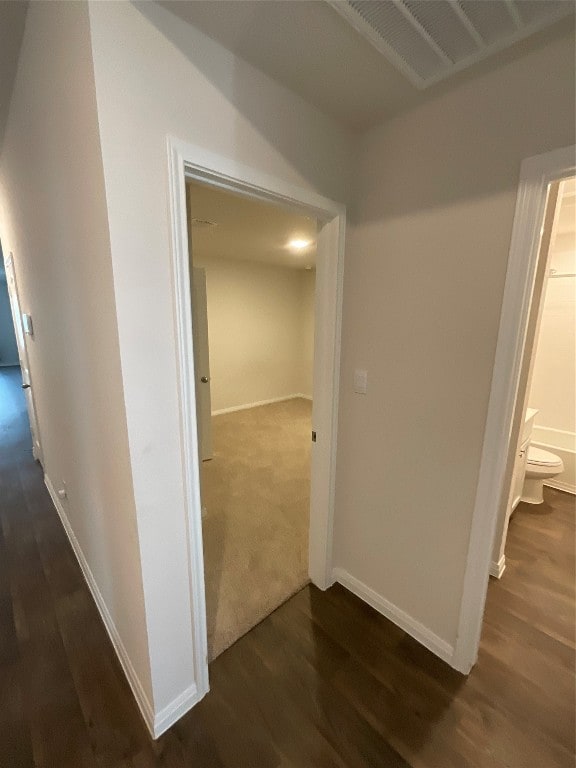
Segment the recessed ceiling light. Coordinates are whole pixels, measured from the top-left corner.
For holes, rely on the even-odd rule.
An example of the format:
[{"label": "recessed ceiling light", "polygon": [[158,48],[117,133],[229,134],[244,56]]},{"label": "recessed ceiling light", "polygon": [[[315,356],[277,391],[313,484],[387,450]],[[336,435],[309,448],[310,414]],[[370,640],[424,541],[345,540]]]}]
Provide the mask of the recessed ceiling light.
[{"label": "recessed ceiling light", "polygon": [[292,249],[297,251],[302,250],[306,248],[311,245],[311,241],[302,239],[293,239],[288,243],[288,247]]}]

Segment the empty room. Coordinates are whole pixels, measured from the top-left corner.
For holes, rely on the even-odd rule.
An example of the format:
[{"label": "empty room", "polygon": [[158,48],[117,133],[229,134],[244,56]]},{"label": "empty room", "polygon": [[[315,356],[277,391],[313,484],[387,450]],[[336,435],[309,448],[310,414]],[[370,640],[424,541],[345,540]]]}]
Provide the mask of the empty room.
[{"label": "empty room", "polygon": [[313,218],[277,205],[191,181],[187,186],[192,312],[199,446],[209,659],[213,659],[308,582],[308,538],[310,501],[310,452],[312,420],[316,222]]}]

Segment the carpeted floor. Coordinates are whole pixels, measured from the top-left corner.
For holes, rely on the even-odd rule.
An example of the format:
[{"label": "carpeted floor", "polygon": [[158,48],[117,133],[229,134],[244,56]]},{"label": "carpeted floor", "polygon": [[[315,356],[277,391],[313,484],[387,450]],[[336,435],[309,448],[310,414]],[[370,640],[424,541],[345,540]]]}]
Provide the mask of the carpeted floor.
[{"label": "carpeted floor", "polygon": [[206,511],[203,522],[209,661],[216,657],[308,582],[308,551],[311,403],[303,398],[217,416],[212,418],[214,458],[202,464],[202,498]]}]

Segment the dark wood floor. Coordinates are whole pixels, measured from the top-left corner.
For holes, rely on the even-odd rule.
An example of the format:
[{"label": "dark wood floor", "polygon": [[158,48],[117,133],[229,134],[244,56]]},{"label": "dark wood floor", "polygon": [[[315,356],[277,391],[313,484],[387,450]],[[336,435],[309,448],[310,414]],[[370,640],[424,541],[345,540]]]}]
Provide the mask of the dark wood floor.
[{"label": "dark wood floor", "polygon": [[456,673],[338,585],[324,594],[311,587],[299,593],[211,664],[211,694],[155,744],[149,738],[44,486],[40,468],[33,462],[17,372],[0,371],[0,768],[135,768],[196,766],[200,768],[421,768],[550,768],[574,766],[574,498],[548,490],[546,504],[536,508],[520,505],[511,523],[504,579],[491,583],[479,663],[467,679]]}]

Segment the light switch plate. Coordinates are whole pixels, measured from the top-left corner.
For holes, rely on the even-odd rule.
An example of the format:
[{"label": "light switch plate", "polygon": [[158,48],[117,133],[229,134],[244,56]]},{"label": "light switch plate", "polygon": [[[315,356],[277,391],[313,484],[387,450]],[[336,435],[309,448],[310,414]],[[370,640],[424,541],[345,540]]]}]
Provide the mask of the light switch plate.
[{"label": "light switch plate", "polygon": [[368,372],[362,369],[356,369],[354,373],[354,392],[360,394],[366,394],[367,390],[367,386]]}]

